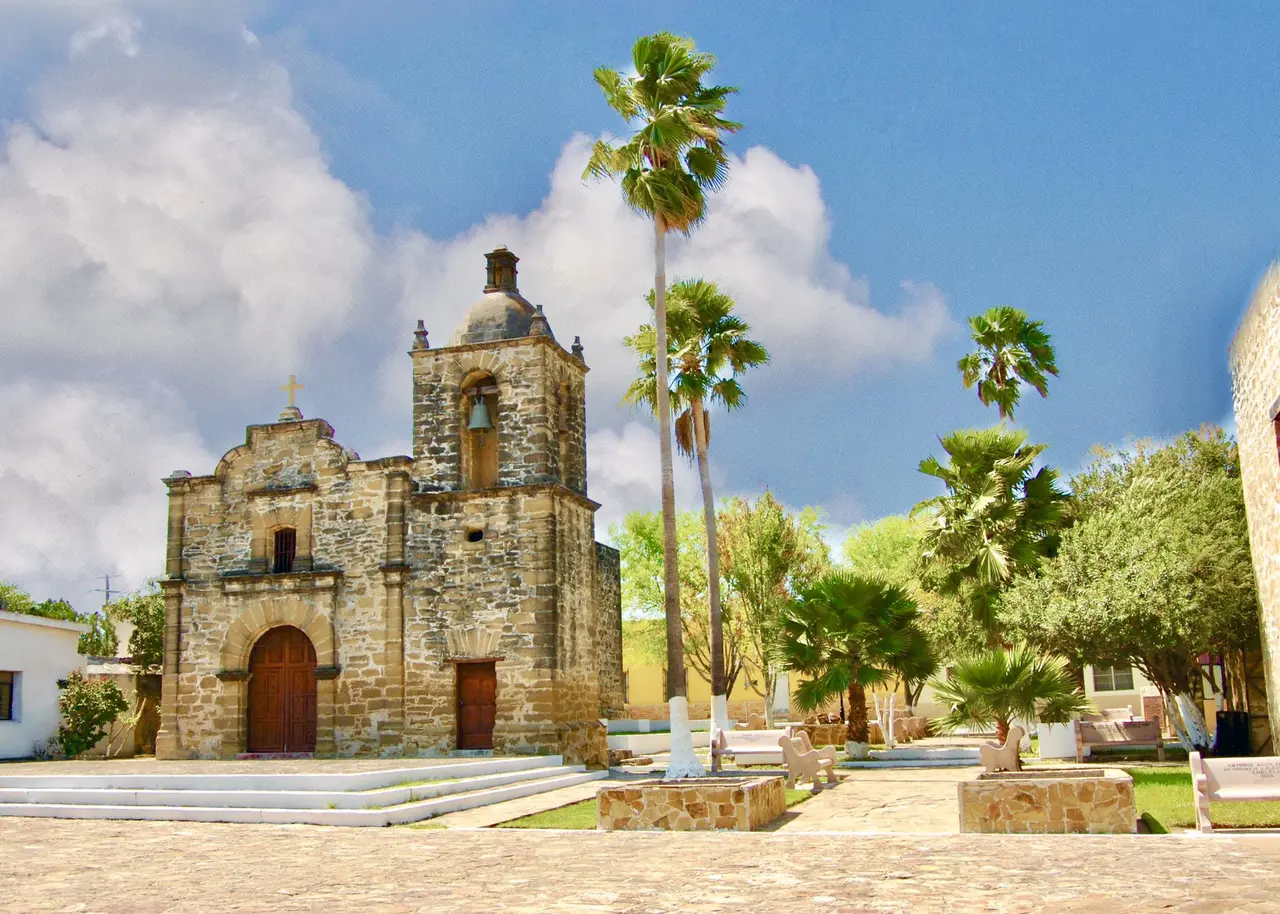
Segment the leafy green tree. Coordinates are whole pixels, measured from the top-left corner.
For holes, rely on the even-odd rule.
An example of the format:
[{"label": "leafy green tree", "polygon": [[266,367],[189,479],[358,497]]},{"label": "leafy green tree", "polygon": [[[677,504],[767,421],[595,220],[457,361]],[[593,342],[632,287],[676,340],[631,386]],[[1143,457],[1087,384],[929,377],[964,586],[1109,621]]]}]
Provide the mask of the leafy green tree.
[{"label": "leafy green tree", "polygon": [[67,758],[74,758],[93,748],[107,733],[110,726],[129,706],[118,685],[110,679],[87,679],[77,670],[71,673],[59,697],[61,720],[58,733],[58,742]]},{"label": "leafy green tree", "polygon": [[937,700],[953,707],[949,713],[936,721],[944,731],[952,731],[963,726],[996,726],[996,739],[1003,743],[1014,719],[1055,723],[1068,722],[1073,715],[1088,710],[1090,706],[1062,658],[1040,654],[1024,646],[1015,646],[1010,649],[998,649],[952,664],[948,677],[930,682]]},{"label": "leafy green tree", "polygon": [[89,630],[80,635],[77,645],[77,652],[82,655],[107,658],[116,656],[118,648],[118,636],[112,620],[105,614],[91,613],[78,620],[90,626]]},{"label": "leafy green tree", "polygon": [[764,699],[768,726],[773,726],[773,700],[778,678],[778,647],[785,615],[796,595],[829,570],[829,557],[816,511],[808,507],[797,513],[787,511],[768,491],[753,501],[738,496],[724,504],[718,512],[720,566],[726,586],[726,606],[736,639],[748,664],[760,672],[762,683],[749,679],[747,685]]},{"label": "leafy green tree", "polygon": [[912,512],[926,520],[922,558],[923,586],[939,593],[957,595],[994,642],[998,637],[997,603],[1000,592],[1016,577],[1033,571],[1056,552],[1063,528],[1070,523],[1069,496],[1057,487],[1058,472],[1051,467],[1034,468],[1046,445],[1030,445],[1022,432],[997,428],[955,431],[941,440],[949,459],[946,465],[931,456],[920,463],[920,471],[942,481],[947,493],[919,503]]},{"label": "leafy green tree", "polygon": [[[636,623],[630,627],[629,637],[639,654],[662,663],[666,660],[660,646],[665,640],[663,620],[663,549],[661,519],[656,513],[632,511],[621,524],[610,527],[610,536],[620,552],[624,612]],[[711,682],[712,668],[710,618],[708,612],[709,589],[707,576],[706,541],[701,518],[697,512],[682,512],[676,517],[680,576],[681,620],[686,662],[706,681]],[[732,612],[726,612],[724,655],[727,662],[727,694],[731,694],[744,668],[740,625]]]},{"label": "leafy green tree", "polygon": [[898,677],[927,678],[936,667],[926,638],[918,626],[918,608],[906,589],[877,578],[832,571],[804,589],[785,616],[779,654],[786,667],[808,677],[794,692],[795,703],[802,712],[821,708],[832,698],[847,693],[850,742],[869,743],[865,690]]},{"label": "leafy green tree", "polygon": [[1054,350],[1041,322],[1029,320],[1023,311],[1007,306],[990,308],[983,314],[969,318],[973,341],[977,344],[977,350],[961,358],[957,365],[966,389],[976,386],[979,399],[985,406],[995,404],[998,408],[1001,419],[1012,418],[1014,409],[1020,399],[1022,383],[1032,386],[1043,397],[1047,396],[1047,375],[1058,375]]},{"label": "leafy green tree", "polygon": [[1099,450],[1092,468],[1075,479],[1079,522],[1064,534],[1057,558],[1043,567],[1037,576],[1021,580],[1004,595],[1002,614],[1011,631],[1038,646],[1083,663],[1130,663],[1156,685],[1164,696],[1169,718],[1186,744],[1203,747],[1209,738],[1196,695],[1201,677],[1197,658],[1203,653],[1223,654],[1256,646],[1259,638],[1258,604],[1249,546],[1236,444],[1218,429],[1189,433],[1168,444],[1138,443],[1126,452]]},{"label": "leafy green tree", "polygon": [[153,581],[148,587],[114,602],[107,607],[107,614],[115,620],[129,622],[134,626],[128,645],[128,651],[132,664],[144,673],[162,664],[163,656],[165,612],[163,595]]},{"label": "leafy green tree", "polygon": [[[708,406],[714,402],[727,410],[738,408],[747,398],[737,378],[746,370],[768,362],[768,353],[762,345],[748,338],[749,325],[733,313],[734,300],[712,282],[697,279],[674,283],[667,292],[668,360],[670,366],[671,406],[676,415],[675,434],[678,449],[686,456],[696,458],[702,488],[710,614],[709,652],[711,663],[712,715],[715,726],[728,726],[724,705],[732,686],[726,667],[726,651],[723,633],[715,507],[707,455],[711,431]],[[624,401],[657,410],[656,332],[654,324],[647,324],[625,342],[640,358],[640,376],[630,385]],[[652,289],[648,298],[652,308],[657,303]]]},{"label": "leafy green tree", "polygon": [[[925,589],[920,579],[923,542],[928,526],[925,517],[891,515],[870,523],[863,523],[849,532],[841,547],[842,566],[854,574],[879,577],[908,590],[920,609],[920,625],[939,660],[951,660],[981,652],[987,645],[987,634],[972,618],[955,596],[936,593]],[[926,678],[903,680],[908,705],[914,706],[918,702]]]},{"label": "leafy green tree", "polygon": [[[730,161],[721,136],[742,126],[721,116],[733,87],[703,85],[716,63],[712,55],[697,51],[691,39],[664,32],[639,38],[631,49],[635,73],[627,77],[608,67],[597,68],[593,74],[609,105],[634,132],[624,143],[596,142],[583,177],[619,177],[624,200],[632,210],[652,220],[654,226],[656,351],[667,352],[665,240],[669,230],[689,234],[705,216],[707,194],[724,183]],[[687,704],[679,605],[673,468],[671,448],[671,413],[666,361],[659,359],[656,366],[661,475],[668,653],[668,689],[672,704],[672,758],[669,776],[698,775],[704,770],[692,750],[692,738],[687,726]]]},{"label": "leafy green tree", "polygon": [[84,621],[67,601],[60,599],[50,599],[37,603],[24,591],[12,584],[0,582],[0,610],[67,621]]}]

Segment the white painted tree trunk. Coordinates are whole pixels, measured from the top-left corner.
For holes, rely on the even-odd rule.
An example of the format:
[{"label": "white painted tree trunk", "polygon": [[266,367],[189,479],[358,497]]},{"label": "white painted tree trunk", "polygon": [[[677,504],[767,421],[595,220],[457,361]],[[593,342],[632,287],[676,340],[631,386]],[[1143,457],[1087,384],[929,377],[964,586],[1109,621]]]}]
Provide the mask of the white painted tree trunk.
[{"label": "white painted tree trunk", "polygon": [[706,774],[705,768],[694,751],[688,715],[688,702],[685,696],[676,696],[669,700],[671,748],[667,771],[664,776],[666,779],[700,777]]},{"label": "white painted tree trunk", "polygon": [[1185,729],[1185,736],[1181,735],[1188,750],[1197,749],[1202,749],[1210,745],[1210,738],[1208,729],[1201,704],[1190,695],[1183,693],[1178,693],[1174,698],[1180,718]]},{"label": "white painted tree trunk", "polygon": [[713,695],[711,699],[711,722],[712,734],[717,729],[726,730],[730,729],[730,724],[727,711],[727,696],[722,695],[716,696]]},{"label": "white painted tree trunk", "polygon": [[880,729],[887,748],[892,750],[896,745],[893,729],[895,697],[892,693],[887,696],[883,712],[878,696],[873,692],[873,703],[876,713],[876,722]]}]

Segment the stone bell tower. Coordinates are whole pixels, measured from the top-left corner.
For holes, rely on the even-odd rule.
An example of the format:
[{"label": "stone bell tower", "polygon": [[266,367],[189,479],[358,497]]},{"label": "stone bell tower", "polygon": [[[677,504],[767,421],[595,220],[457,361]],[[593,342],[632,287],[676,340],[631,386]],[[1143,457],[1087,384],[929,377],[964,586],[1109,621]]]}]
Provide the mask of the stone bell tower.
[{"label": "stone bell tower", "polygon": [[[414,454],[418,484],[425,491],[459,491],[554,483],[586,496],[585,413],[585,364],[580,343],[567,352],[556,340],[541,307],[532,305],[517,290],[517,255],[501,246],[488,254],[483,296],[472,305],[445,348],[430,348],[425,329],[417,331],[413,348]],[[484,405],[480,418],[475,415],[478,404]]]}]

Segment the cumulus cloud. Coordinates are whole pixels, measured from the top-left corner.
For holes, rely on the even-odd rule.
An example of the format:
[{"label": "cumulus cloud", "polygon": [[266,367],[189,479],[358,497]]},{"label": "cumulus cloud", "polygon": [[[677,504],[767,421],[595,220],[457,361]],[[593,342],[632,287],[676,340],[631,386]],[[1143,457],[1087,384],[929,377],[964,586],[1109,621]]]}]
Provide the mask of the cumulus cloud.
[{"label": "cumulus cloud", "polygon": [[0,385],[0,504],[3,508],[0,541],[4,577],[21,583],[38,598],[64,597],[80,610],[88,607],[94,576],[109,572],[121,574],[127,586],[134,587],[163,572],[166,525],[166,490],[160,480],[175,468],[211,468],[217,458],[204,445],[197,431],[184,418],[189,412],[176,393],[154,386],[138,396],[116,392],[103,385],[20,382]]},{"label": "cumulus cloud", "polygon": [[[659,439],[656,428],[630,420],[619,429],[603,429],[589,434],[587,440],[589,482],[589,496],[602,505],[596,516],[596,536],[604,540],[610,524],[619,522],[632,510],[658,511],[661,497],[660,481]],[[701,510],[702,496],[696,469],[688,461],[676,456],[674,466],[677,511]],[[721,480],[713,458],[711,464],[713,488]]]},{"label": "cumulus cloud", "polygon": [[[828,248],[831,224],[818,179],[809,167],[789,164],[767,149],[756,146],[734,161],[726,187],[712,198],[706,223],[688,240],[673,235],[668,242],[668,280],[699,276],[717,281],[737,299],[738,309],[772,351],[776,368],[819,372],[836,375],[930,358],[936,341],[954,326],[941,293],[929,283],[904,281],[892,311],[874,307],[868,282],[832,256]],[[648,316],[642,293],[652,285],[652,228],[626,208],[614,183],[584,183],[581,174],[589,153],[590,139],[577,135],[566,144],[551,176],[549,192],[537,210],[527,215],[494,215],[454,238],[439,240],[409,231],[394,240],[388,258],[390,282],[399,294],[405,319],[426,318],[437,346],[445,343],[460,317],[459,305],[479,299],[483,283],[483,252],[504,243],[521,257],[520,286],[527,299],[544,304],[553,329],[564,344],[579,334],[586,345],[593,387],[615,404],[633,368],[619,340]]]},{"label": "cumulus cloud", "polygon": [[140,358],[178,372],[206,373],[213,366],[228,382],[257,375],[268,353],[276,364],[296,364],[301,351],[339,336],[353,316],[374,244],[362,198],[328,172],[317,137],[293,107],[288,76],[280,67],[246,53],[247,75],[212,72],[200,78],[143,60],[113,70],[117,84],[105,95],[91,67],[82,79],[66,78],[44,93],[32,119],[11,124],[0,152],[0,312],[6,320],[0,355],[35,357],[86,356],[134,364]]}]

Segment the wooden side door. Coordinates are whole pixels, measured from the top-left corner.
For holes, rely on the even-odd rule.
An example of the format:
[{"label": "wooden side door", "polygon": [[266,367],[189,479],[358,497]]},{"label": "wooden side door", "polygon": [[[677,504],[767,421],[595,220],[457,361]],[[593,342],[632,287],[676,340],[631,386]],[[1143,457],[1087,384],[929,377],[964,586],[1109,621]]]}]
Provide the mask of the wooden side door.
[{"label": "wooden side door", "polygon": [[493,732],[496,716],[496,676],[495,661],[457,663],[457,699],[458,749],[493,749]]}]

